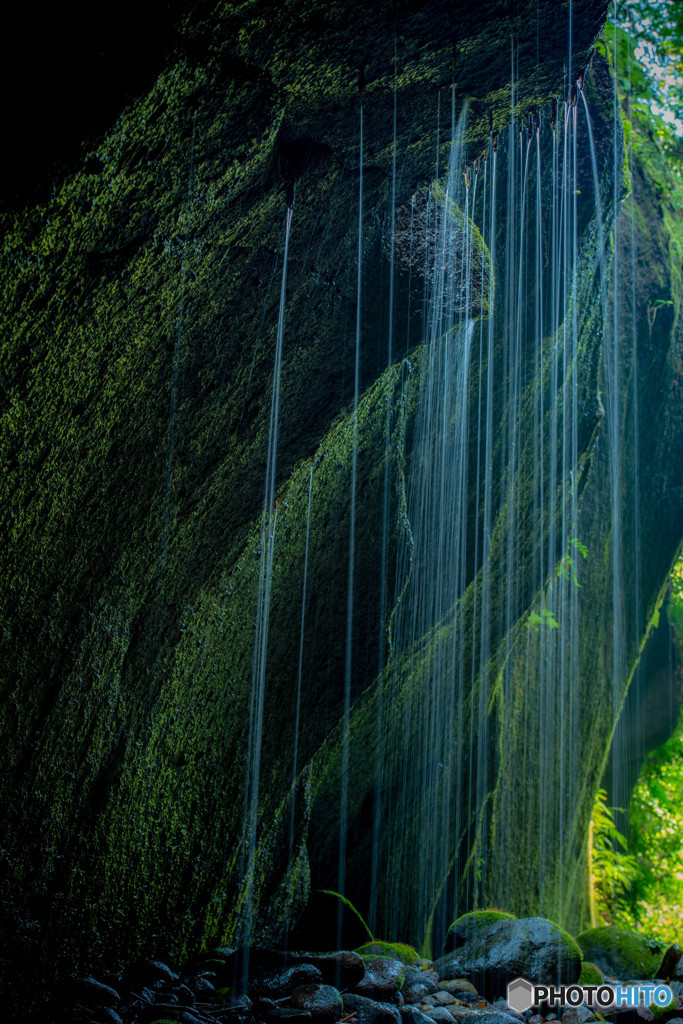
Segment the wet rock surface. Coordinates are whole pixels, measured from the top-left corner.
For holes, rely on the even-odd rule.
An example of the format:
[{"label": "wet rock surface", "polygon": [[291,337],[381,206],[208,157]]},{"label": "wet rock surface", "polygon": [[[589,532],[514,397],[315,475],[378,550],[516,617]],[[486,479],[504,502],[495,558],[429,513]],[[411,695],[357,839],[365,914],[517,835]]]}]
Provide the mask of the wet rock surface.
[{"label": "wet rock surface", "polygon": [[443,979],[465,978],[471,980],[486,997],[493,998],[505,992],[508,983],[519,976],[537,984],[562,982],[566,984],[577,982],[581,968],[581,951],[572,938],[552,922],[539,917],[533,918],[500,920],[477,932],[471,940],[435,962],[435,968]]},{"label": "wet rock surface", "polygon": [[[532,1008],[521,1014],[507,1004],[501,982],[488,1000],[473,983],[462,978],[442,979],[436,962],[420,961],[420,966],[409,966],[384,958],[364,960],[355,952],[344,950],[325,953],[283,952],[255,948],[234,950],[223,947],[196,956],[177,969],[157,959],[136,960],[119,973],[98,979],[90,976],[62,981],[37,1013],[29,1019],[29,1024],[272,1024],[492,1024],[589,1024],[597,1019],[593,1009],[584,1005],[576,1007]],[[618,1024],[653,1024],[656,1016],[648,1006],[603,1012],[602,1019]],[[657,1024],[683,1024],[683,995],[673,981],[675,1004],[656,1014]],[[491,961],[491,974],[496,977],[495,962]],[[344,980],[336,985],[329,980],[336,977]]]},{"label": "wet rock surface", "polygon": [[355,986],[354,992],[378,1001],[389,1000],[403,986],[405,978],[405,966],[399,961],[386,958],[371,959],[365,963],[365,973],[363,979]]}]

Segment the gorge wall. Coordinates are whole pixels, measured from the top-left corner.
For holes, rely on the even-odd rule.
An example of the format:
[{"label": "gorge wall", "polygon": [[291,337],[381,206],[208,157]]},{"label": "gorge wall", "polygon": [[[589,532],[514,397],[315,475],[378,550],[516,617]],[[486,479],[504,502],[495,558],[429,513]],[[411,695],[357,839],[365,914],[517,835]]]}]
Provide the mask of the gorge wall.
[{"label": "gorge wall", "polygon": [[[40,977],[71,969],[112,968],[136,950],[180,956],[202,944],[241,940],[281,943],[313,886],[337,888],[341,778],[348,782],[347,892],[385,936],[421,943],[440,930],[453,906],[492,901],[517,913],[540,910],[573,927],[583,914],[582,854],[590,811],[625,687],[680,539],[683,425],[677,395],[681,354],[679,278],[661,192],[653,193],[647,169],[632,169],[639,284],[635,309],[617,298],[622,333],[639,343],[618,348],[617,394],[604,417],[606,278],[600,294],[599,246],[587,132],[577,128],[577,173],[587,197],[576,213],[582,303],[575,336],[582,356],[571,371],[579,410],[574,441],[581,468],[578,535],[532,538],[535,396],[559,390],[550,377],[535,378],[532,345],[520,349],[517,474],[510,484],[508,353],[503,297],[515,287],[501,235],[496,244],[493,346],[477,325],[469,381],[469,482],[484,441],[477,420],[487,365],[499,367],[491,394],[490,644],[485,660],[464,659],[455,728],[458,771],[475,780],[466,790],[432,767],[404,784],[412,732],[421,729],[429,671],[408,647],[392,673],[386,629],[399,581],[396,557],[405,538],[404,499],[424,351],[424,283],[398,275],[392,293],[387,243],[392,208],[403,208],[448,162],[453,81],[458,113],[467,97],[466,164],[485,152],[492,130],[509,150],[507,127],[539,112],[549,140],[548,105],[585,68],[608,9],[604,2],[440,2],[320,6],[301,1],[265,13],[248,5],[197,6],[187,17],[176,58],[44,203],[4,218],[2,390],[2,602],[3,942],[10,975]],[[277,466],[277,513],[255,850],[245,855],[245,776],[249,754],[255,612],[262,559],[262,516],[286,209],[292,199]],[[621,131],[614,137],[609,72],[597,57],[585,88],[594,122],[606,234],[624,192]],[[611,452],[620,437],[620,551],[636,551],[633,488],[639,487],[640,568],[627,559],[619,577],[625,615],[614,690]],[[527,620],[559,566],[578,646],[572,662]],[[360,95],[364,120],[360,401],[354,430]],[[433,624],[441,643],[481,600],[483,562],[472,555],[463,572],[462,602]],[[419,840],[432,787],[452,817],[426,875]],[[353,656],[348,665],[347,595],[353,436],[357,436]],[[294,738],[304,560],[310,587],[298,735]],[[622,207],[615,237],[617,263],[630,262],[630,224]],[[565,545],[576,538],[588,549],[574,587]],[[390,755],[377,787],[377,702]],[[389,302],[395,327],[393,361],[386,360]],[[555,551],[556,564],[535,562],[537,544]],[[530,317],[531,292],[515,300],[521,320]],[[468,530],[477,522],[477,492],[470,491]],[[637,443],[632,432],[634,395],[641,411]],[[560,665],[568,690],[554,686],[552,665]],[[400,831],[391,813],[403,801]]]}]

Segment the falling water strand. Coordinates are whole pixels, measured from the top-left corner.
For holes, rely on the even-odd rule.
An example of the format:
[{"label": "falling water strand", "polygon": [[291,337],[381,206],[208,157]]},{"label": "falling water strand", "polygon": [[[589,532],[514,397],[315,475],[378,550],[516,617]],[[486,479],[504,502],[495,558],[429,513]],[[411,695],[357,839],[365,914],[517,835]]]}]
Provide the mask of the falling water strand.
[{"label": "falling water strand", "polygon": [[[349,552],[347,599],[346,649],[344,683],[344,706],[342,740],[342,768],[340,802],[339,839],[338,892],[343,894],[346,880],[346,847],[347,839],[351,688],[353,664],[353,630],[355,554],[356,508],[358,437],[358,410],[360,394],[361,299],[362,281],[363,153],[363,106],[360,102],[358,224],[356,319],[354,375],[354,400],[351,483],[350,489]],[[338,927],[340,945],[343,906],[340,901]]]},{"label": "falling water strand", "polygon": [[[382,534],[380,583],[378,679],[382,679],[385,666],[385,658],[388,605],[388,571],[391,506],[391,435],[392,404],[387,393],[385,413],[383,485],[382,506]],[[383,743],[383,724],[384,720],[383,689],[381,684],[378,689],[375,784],[375,797],[373,817],[373,834],[371,868],[370,903],[368,917],[370,929],[374,928],[376,924],[380,855],[381,803],[384,758]],[[393,130],[389,253],[389,290],[387,356],[387,372],[391,369],[394,357],[395,228],[396,216],[397,124],[397,56],[395,39],[394,69]]]},{"label": "falling water strand", "polygon": [[[425,342],[421,357],[420,380],[407,499],[410,534],[398,563],[398,586],[404,587],[393,617],[390,702],[399,702],[404,709],[401,742],[389,754],[395,759],[397,796],[390,809],[384,841],[389,925],[392,934],[406,934],[410,919],[432,903],[442,887],[449,867],[447,850],[437,837],[453,833],[456,820],[454,804],[457,755],[451,739],[457,732],[457,702],[463,688],[463,646],[457,642],[462,633],[456,606],[465,589],[465,557],[468,427],[467,391],[473,324],[470,317],[472,229],[468,215],[471,196],[462,172],[466,115],[464,110],[456,127],[453,102],[451,118],[451,143],[447,174],[419,201],[426,204],[420,215],[428,289]],[[420,822],[420,835],[434,837],[416,854],[408,834],[415,820]],[[404,683],[407,677],[419,680],[419,685],[406,692]]]},{"label": "falling water strand", "polygon": [[280,396],[280,384],[285,320],[287,265],[292,216],[292,207],[287,207],[285,226],[285,243],[274,362],[262,526],[253,659],[249,725],[246,765],[244,820],[245,840],[243,847],[243,877],[245,886],[242,919],[242,930],[245,943],[249,943],[253,922],[253,898],[257,840],[260,767],[266,682],[267,655],[277,515],[276,498],[276,478]]},{"label": "falling water strand", "polygon": [[[622,494],[620,405],[621,393],[620,366],[619,283],[619,220],[618,216],[620,172],[619,161],[620,150],[617,137],[620,115],[618,92],[619,70],[615,18],[613,29],[614,76],[612,85],[613,91],[613,208],[615,213],[613,225],[612,311],[611,351],[607,350],[612,359],[608,365],[608,400],[609,406],[608,435],[610,447],[610,475],[612,522],[612,593],[613,639],[612,673],[613,685],[613,722],[618,721],[624,697],[624,684],[627,676],[626,663],[624,609],[622,583]],[[623,752],[616,750],[612,757],[612,792],[621,800],[625,768]]]},{"label": "falling water strand", "polygon": [[314,465],[314,458],[312,458],[310,467],[307,506],[301,609],[301,615],[295,707],[294,728],[294,741],[292,771],[292,791],[290,815],[289,849],[287,877],[289,877],[294,853],[294,843],[297,777],[299,769],[299,742],[301,699],[303,675],[307,596],[309,551],[310,528]]},{"label": "falling water strand", "polygon": [[[582,92],[583,103],[589,135],[595,197],[596,217],[598,223],[602,309],[605,328],[605,367],[607,436],[611,518],[610,547],[612,578],[611,596],[612,600],[612,642],[613,720],[617,721],[623,701],[626,672],[626,659],[624,639],[624,614],[622,588],[621,511],[622,492],[620,464],[621,431],[620,418],[619,332],[617,287],[618,280],[617,223],[615,219],[613,239],[613,266],[612,271],[613,291],[610,299],[606,260],[606,244],[596,151],[588,104]],[[617,157],[618,149],[616,135],[618,123],[614,121],[613,199],[615,211],[618,204],[619,170]],[[617,790],[621,782],[618,756],[613,756],[613,791]],[[620,116],[615,93],[614,118]],[[610,316],[609,301],[613,304]]]},{"label": "falling water strand", "polygon": [[[642,605],[642,570],[640,544],[641,528],[640,487],[640,410],[637,315],[637,288],[635,212],[635,203],[632,189],[629,203],[630,221],[630,262],[631,284],[630,292],[631,340],[633,424],[632,442],[633,448],[633,473],[632,486],[634,497],[633,509],[634,565],[634,606],[633,610],[635,634],[639,637],[643,635],[645,628]],[[643,717],[640,712],[639,688],[636,684],[633,688],[635,697],[635,717],[639,727],[636,731],[636,755],[640,764],[645,755],[645,740],[643,734]],[[632,95],[631,90],[631,41],[628,37],[627,73],[628,77],[628,95]],[[634,134],[630,123],[630,130],[628,134],[629,143],[628,158],[629,167],[633,168],[633,140]],[[632,108],[629,103],[629,121],[632,117]],[[636,671],[641,671],[640,664]]]},{"label": "falling water strand", "polygon": [[[494,317],[491,313],[488,318],[486,369],[486,408],[484,475],[484,498],[482,520],[482,559],[480,611],[479,689],[475,713],[470,714],[469,748],[477,754],[469,757],[470,769],[468,781],[468,819],[473,830],[476,825],[476,812],[488,789],[488,764],[485,753],[488,747],[488,733],[489,729],[487,687],[491,649],[492,622],[491,613],[492,579],[492,540],[494,509],[494,485],[493,462],[495,387],[495,352],[496,330]],[[496,136],[492,136],[490,157],[492,166],[488,249],[492,268],[496,266],[497,209],[497,181],[498,149]],[[466,905],[472,905],[476,897],[472,889],[472,871],[467,877]],[[490,274],[489,305],[493,305],[494,272]],[[476,848],[476,837],[473,831],[468,837],[467,845],[471,850]]]}]

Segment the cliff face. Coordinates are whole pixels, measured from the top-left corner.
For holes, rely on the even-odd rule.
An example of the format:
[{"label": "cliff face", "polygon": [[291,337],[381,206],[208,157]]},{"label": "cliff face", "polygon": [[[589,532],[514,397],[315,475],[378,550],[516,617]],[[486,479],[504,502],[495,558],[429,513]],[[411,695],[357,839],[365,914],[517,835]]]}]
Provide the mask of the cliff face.
[{"label": "cliff face", "polygon": [[[177,59],[45,203],[4,224],[2,390],[2,771],[7,784],[2,860],[6,950],[26,974],[115,965],[133,950],[184,952],[206,941],[240,939],[247,915],[258,939],[278,942],[304,902],[310,880],[335,888],[340,784],[346,749],[350,756],[348,890],[363,908],[374,899],[376,927],[421,942],[436,903],[443,918],[455,895],[571,917],[580,905],[577,860],[620,697],[611,691],[610,642],[609,447],[599,426],[605,350],[593,208],[588,200],[576,219],[583,276],[576,454],[582,458],[580,539],[588,550],[572,622],[582,645],[571,665],[523,620],[545,584],[524,521],[534,502],[534,394],[558,389],[549,376],[533,384],[534,360],[521,358],[520,436],[528,449],[512,492],[506,483],[506,373],[494,387],[490,657],[461,671],[473,680],[451,727],[473,738],[460,763],[481,791],[474,801],[437,782],[454,814],[426,903],[418,886],[420,784],[411,782],[403,836],[387,829],[380,859],[406,896],[405,912],[396,913],[394,896],[373,897],[370,819],[389,818],[403,780],[400,744],[376,794],[376,702],[386,694],[391,736],[409,740],[427,677],[413,657],[387,676],[386,620],[394,599],[394,556],[406,538],[402,514],[423,356],[422,284],[404,279],[393,295],[395,359],[387,366],[389,271],[386,242],[392,207],[401,208],[447,161],[452,80],[470,105],[465,144],[469,164],[513,118],[524,119],[563,91],[568,4],[450,3],[346,5],[220,5],[209,17],[200,4],[187,18]],[[640,487],[642,609],[627,622],[622,664],[631,665],[678,540],[681,428],[674,399],[680,356],[677,290],[658,204],[635,174],[645,285],[635,316],[639,373],[636,392],[626,386],[636,362],[624,351],[617,404],[626,430],[634,392],[644,408],[637,451],[652,473]],[[286,206],[292,200],[277,467],[277,514],[255,850],[249,859],[244,790],[249,756],[255,609],[264,554],[261,527]],[[364,116],[360,400],[357,429],[353,662],[346,667],[348,562],[352,471],[359,161],[359,91]],[[515,801],[529,774],[538,782],[550,765],[555,780],[571,765],[577,788],[550,817],[540,853],[535,833],[541,803],[536,792],[527,815],[515,815]],[[592,99],[607,221],[611,213],[609,84],[596,73]],[[579,73],[606,15],[607,4],[574,0],[571,67]],[[562,732],[567,694],[536,666],[549,658],[580,683],[570,693],[576,715]],[[304,562],[310,586],[295,767],[294,754]],[[467,566],[459,623],[481,602],[481,562]],[[510,368],[501,301],[492,352],[497,366]],[[496,293],[506,295],[505,242],[499,238]],[[383,552],[384,480],[390,480],[391,525]],[[520,511],[511,545],[506,515],[513,492]],[[631,544],[627,481],[622,489],[625,549]],[[476,411],[483,378],[472,369],[469,408]],[[542,538],[559,561],[572,537]],[[345,675],[348,679],[350,747],[343,740]],[[512,564],[516,587],[512,605],[503,600]],[[513,878],[508,865],[521,858],[532,869]],[[621,575],[626,603],[636,579]],[[449,612],[433,628],[453,628]],[[471,365],[487,366],[483,347]],[[590,164],[578,171],[590,188]]]}]

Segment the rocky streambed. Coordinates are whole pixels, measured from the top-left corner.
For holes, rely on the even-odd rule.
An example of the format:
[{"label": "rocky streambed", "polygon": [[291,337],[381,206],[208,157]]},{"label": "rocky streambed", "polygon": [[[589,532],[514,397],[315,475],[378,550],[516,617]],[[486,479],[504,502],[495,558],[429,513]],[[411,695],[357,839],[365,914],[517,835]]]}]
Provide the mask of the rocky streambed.
[{"label": "rocky streambed", "polygon": [[[413,948],[405,945],[372,941],[356,949],[315,953],[220,947],[202,953],[179,968],[157,959],[141,959],[126,966],[118,975],[66,979],[54,989],[30,1020],[60,1024],[332,1024],[540,1024],[546,1020],[574,1024],[608,1020],[623,1024],[683,1024],[683,953],[676,945],[665,951],[641,938],[612,929],[595,929],[585,934],[584,947],[592,949],[607,971],[585,960],[582,946],[558,926],[542,918],[515,919],[500,912],[483,911],[463,916],[449,928],[444,955],[434,960],[421,959]],[[535,984],[598,984],[615,981],[608,969],[620,965],[623,981],[667,974],[660,980],[669,984],[675,998],[666,1006],[597,1010],[586,1005],[532,1007],[520,1013],[506,1002],[507,983],[520,976]],[[631,970],[632,978],[624,974],[625,965]]]}]

